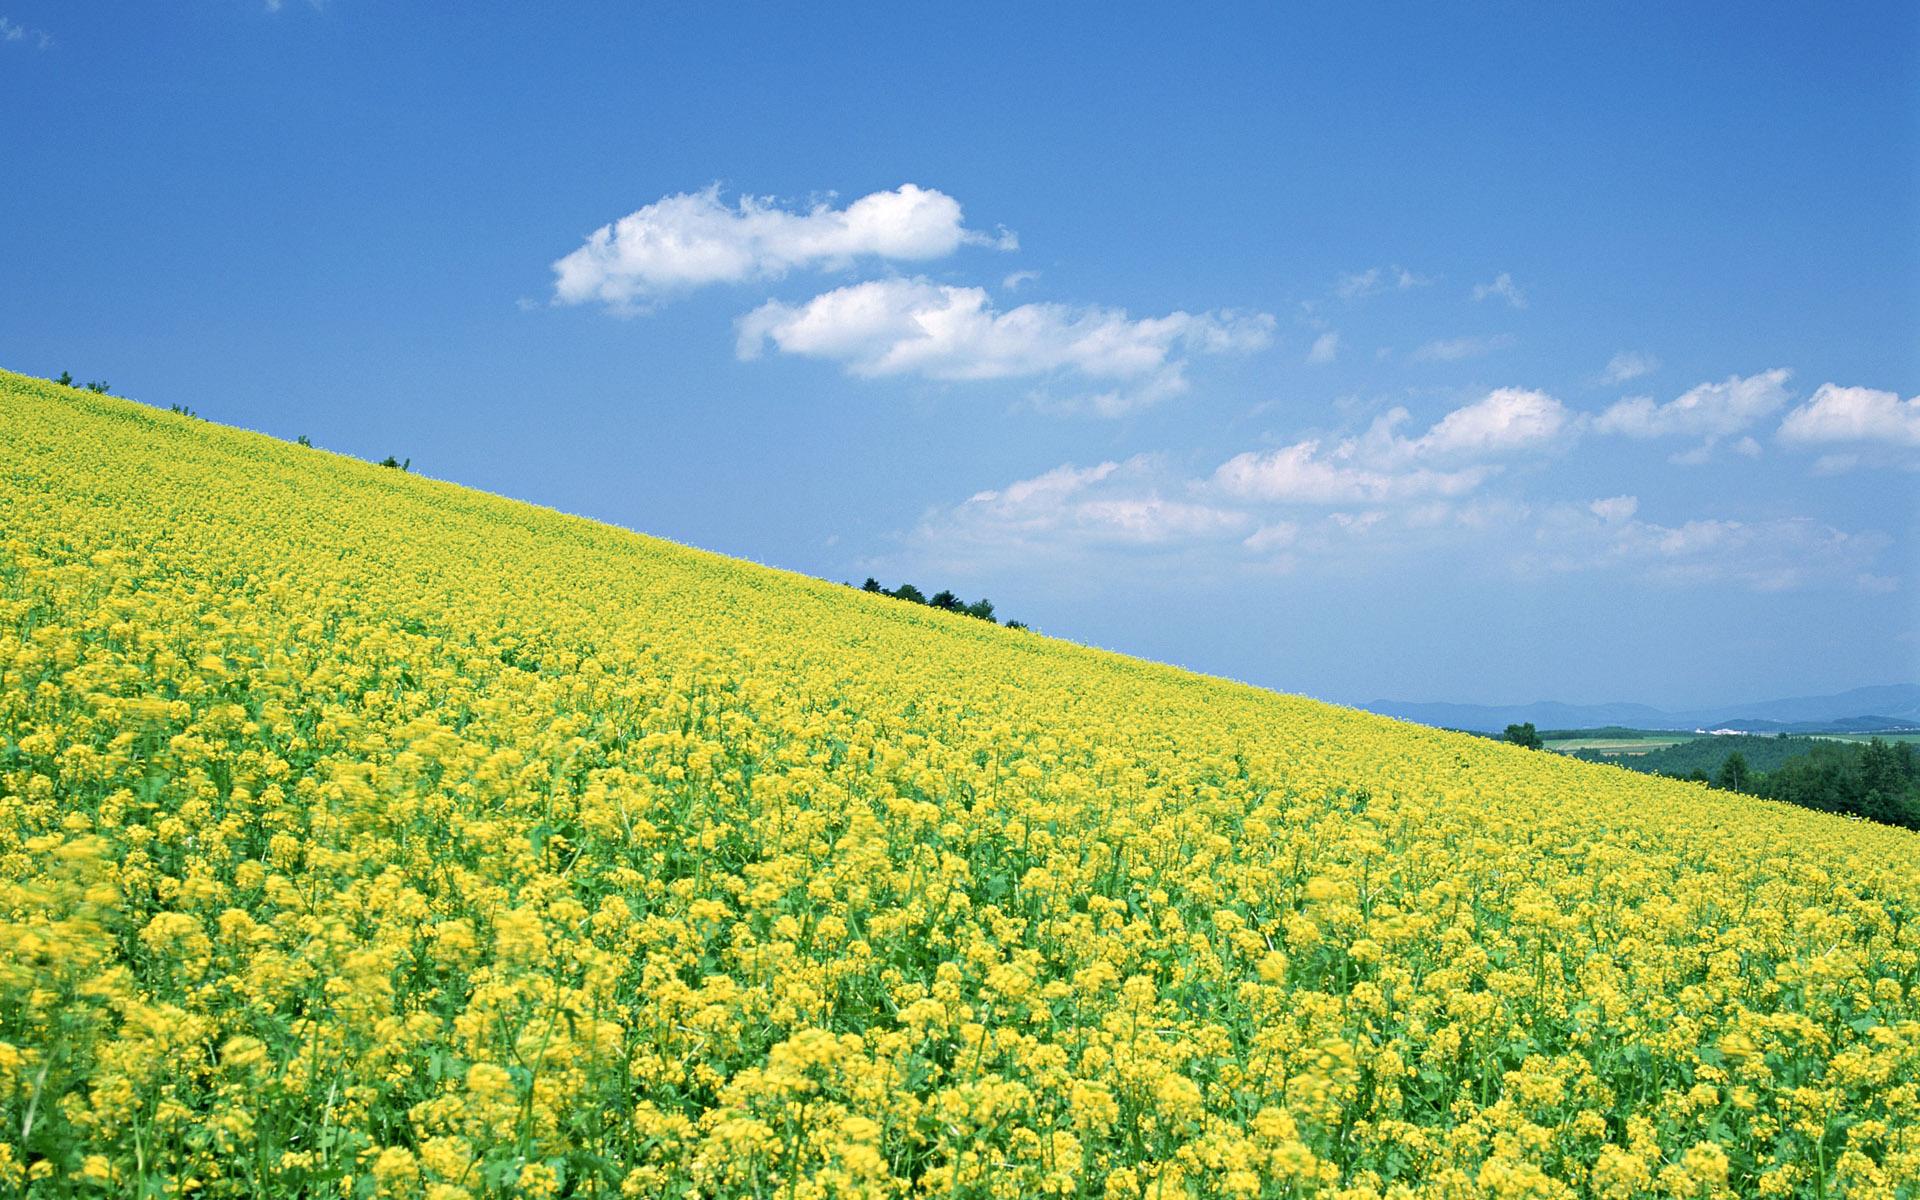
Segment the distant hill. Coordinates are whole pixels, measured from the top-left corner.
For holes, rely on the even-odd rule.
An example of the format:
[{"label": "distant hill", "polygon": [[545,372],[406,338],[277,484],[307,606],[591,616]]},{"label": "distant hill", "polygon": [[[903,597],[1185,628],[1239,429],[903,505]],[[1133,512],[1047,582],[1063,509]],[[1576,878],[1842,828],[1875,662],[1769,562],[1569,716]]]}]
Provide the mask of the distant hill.
[{"label": "distant hill", "polygon": [[1628,702],[1581,705],[1547,701],[1510,705],[1486,705],[1378,700],[1361,706],[1379,714],[1433,726],[1496,733],[1510,724],[1531,722],[1540,728],[1567,729],[1612,726],[1651,730],[1734,729],[1771,733],[1864,732],[1920,726],[1920,684],[1893,684],[1858,688],[1836,694],[1727,705],[1718,708],[1674,711]]}]

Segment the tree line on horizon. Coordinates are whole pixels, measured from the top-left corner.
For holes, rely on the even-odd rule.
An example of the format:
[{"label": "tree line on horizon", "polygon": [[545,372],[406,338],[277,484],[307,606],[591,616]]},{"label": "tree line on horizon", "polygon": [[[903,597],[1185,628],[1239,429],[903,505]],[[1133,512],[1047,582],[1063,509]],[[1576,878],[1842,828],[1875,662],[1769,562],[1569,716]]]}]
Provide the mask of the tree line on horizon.
[{"label": "tree line on horizon", "polygon": [[[929,597],[908,581],[891,590],[884,588],[876,578],[869,576],[860,587],[862,591],[973,617],[995,624],[1001,623],[996,616],[993,603],[985,597],[971,603],[965,602],[954,592],[944,589]],[[1028,629],[1023,622],[1010,619],[1003,622],[1008,629]]]},{"label": "tree line on horizon", "polygon": [[1753,769],[1741,751],[1731,751],[1710,778],[1704,769],[1695,768],[1684,777],[1717,788],[1786,802],[1817,810],[1861,817],[1920,831],[1920,763],[1910,742],[1890,744],[1878,737],[1865,744],[1822,741],[1765,773]]}]

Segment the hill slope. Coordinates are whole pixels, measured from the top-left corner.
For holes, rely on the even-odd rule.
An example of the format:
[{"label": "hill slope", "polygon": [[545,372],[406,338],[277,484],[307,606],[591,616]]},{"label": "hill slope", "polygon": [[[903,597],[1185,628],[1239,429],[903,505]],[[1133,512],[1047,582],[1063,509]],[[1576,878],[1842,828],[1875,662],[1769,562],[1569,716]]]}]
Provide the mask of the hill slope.
[{"label": "hill slope", "polygon": [[1600,1194],[1807,1194],[1920,1176],[1920,837],[1302,701],[878,598],[266,438],[0,373],[0,1130],[0,1188],[54,1195],[727,1196],[1333,1195]]}]

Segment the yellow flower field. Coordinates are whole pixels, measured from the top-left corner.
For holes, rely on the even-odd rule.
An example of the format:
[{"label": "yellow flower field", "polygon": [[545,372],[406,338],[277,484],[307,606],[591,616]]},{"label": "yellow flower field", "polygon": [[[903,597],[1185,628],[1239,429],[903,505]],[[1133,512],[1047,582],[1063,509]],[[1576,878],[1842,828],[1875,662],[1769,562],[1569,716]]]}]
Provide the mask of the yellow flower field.
[{"label": "yellow flower field", "polygon": [[41,1196],[502,1197],[1920,1197],[1920,836],[1284,697],[856,592],[191,418],[0,373],[0,1194]]}]

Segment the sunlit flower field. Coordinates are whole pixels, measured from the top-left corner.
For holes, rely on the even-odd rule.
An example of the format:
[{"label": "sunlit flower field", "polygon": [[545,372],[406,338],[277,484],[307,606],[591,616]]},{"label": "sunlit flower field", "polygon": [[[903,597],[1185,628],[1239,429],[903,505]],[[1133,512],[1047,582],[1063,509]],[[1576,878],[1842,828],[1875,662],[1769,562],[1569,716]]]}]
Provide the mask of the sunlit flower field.
[{"label": "sunlit flower field", "polygon": [[0,373],[0,1195],[278,1197],[1522,1197],[1920,1197],[1920,836],[1275,695],[754,566],[204,421]]}]

